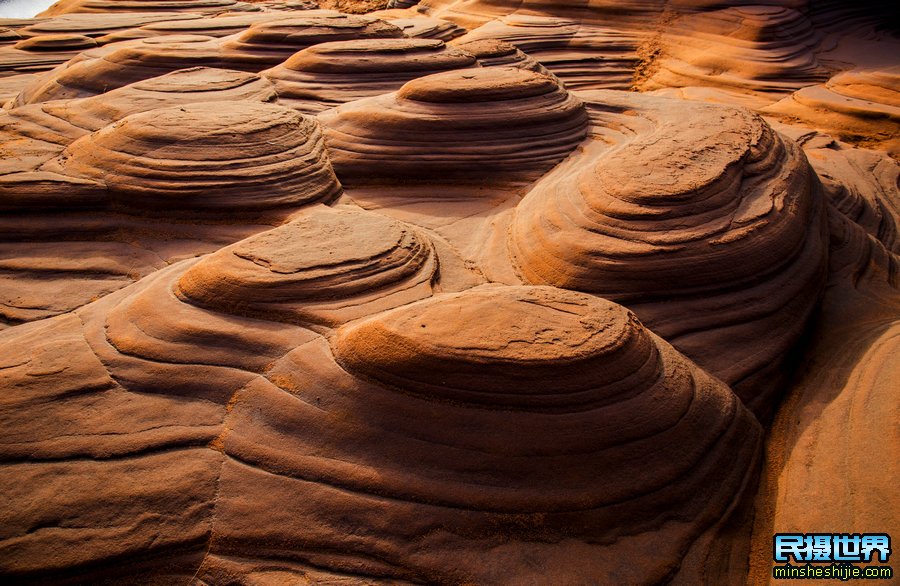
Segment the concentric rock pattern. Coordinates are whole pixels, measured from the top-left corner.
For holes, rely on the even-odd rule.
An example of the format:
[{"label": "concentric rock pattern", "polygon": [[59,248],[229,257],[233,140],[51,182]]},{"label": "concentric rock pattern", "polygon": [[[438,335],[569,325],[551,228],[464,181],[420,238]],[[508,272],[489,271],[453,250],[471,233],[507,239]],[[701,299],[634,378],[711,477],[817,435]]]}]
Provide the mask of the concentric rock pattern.
[{"label": "concentric rock pattern", "polygon": [[349,210],[316,208],[300,218],[215,253],[185,273],[179,282],[178,291],[186,299],[197,304],[230,313],[282,319],[289,321],[334,323],[373,311],[373,307],[387,308],[431,295],[431,282],[436,274],[436,260],[430,242],[415,230],[378,215]]},{"label": "concentric rock pattern", "polygon": [[492,39],[507,41],[527,53],[532,55],[573,89],[628,89],[632,83],[633,72],[638,60],[637,49],[642,37],[639,35],[565,19],[525,15],[511,15],[490,22],[460,38],[458,42]]},{"label": "concentric rock pattern", "polygon": [[321,43],[299,52],[277,67],[262,73],[275,83],[280,102],[289,104],[302,111],[319,111],[344,103],[397,90],[407,81],[433,73],[476,66],[475,57],[462,51],[447,48],[441,39],[379,39]]},{"label": "concentric rock pattern", "polygon": [[585,135],[587,116],[579,100],[564,90],[553,77],[524,69],[505,67],[456,71],[431,75],[408,82],[398,92],[350,103],[321,115],[332,160],[341,181],[348,185],[398,183],[405,181],[480,182],[517,181],[533,180],[569,154]]},{"label": "concentric rock pattern", "polygon": [[660,87],[715,86],[772,93],[786,93],[824,79],[828,72],[817,61],[814,51],[822,39],[806,16],[792,8],[773,6],[748,6],[722,9],[683,17],[675,21],[661,40],[661,55],[656,64],[658,69],[644,87],[651,89]]},{"label": "concentric rock pattern", "polygon": [[[0,582],[18,584],[759,584],[772,582],[771,535],[791,531],[899,532],[895,422],[900,414],[895,389],[900,278],[897,38],[890,30],[892,3],[794,0],[445,0],[399,1],[371,14],[347,15],[306,0],[62,0],[40,16],[0,20],[0,480]],[[356,11],[363,2],[339,0],[330,5]]]},{"label": "concentric rock pattern", "polygon": [[520,275],[528,282],[593,292],[632,307],[644,322],[731,386],[751,405],[768,413],[773,390],[766,380],[798,338],[817,301],[825,273],[825,220],[819,183],[798,148],[780,138],[760,118],[745,111],[696,105],[678,105],[667,100],[627,99],[611,93],[596,93],[588,108],[641,111],[645,117],[619,145],[587,160],[579,159],[538,183],[516,210],[510,237],[510,252]]},{"label": "concentric rock pattern", "polygon": [[76,141],[63,152],[59,164],[67,174],[105,181],[114,201],[125,207],[162,211],[181,210],[239,212],[287,206],[297,206],[316,201],[331,201],[341,190],[324,152],[321,132],[316,122],[282,106],[242,101],[234,102],[198,103],[154,110],[129,116],[117,123]]}]

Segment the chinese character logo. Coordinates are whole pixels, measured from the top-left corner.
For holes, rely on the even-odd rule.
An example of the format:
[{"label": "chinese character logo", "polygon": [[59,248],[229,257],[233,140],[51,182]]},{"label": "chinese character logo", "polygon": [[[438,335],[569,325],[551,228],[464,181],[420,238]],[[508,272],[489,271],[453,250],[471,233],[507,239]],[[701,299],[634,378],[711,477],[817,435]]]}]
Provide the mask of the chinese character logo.
[{"label": "chinese character logo", "polygon": [[828,533],[816,534],[781,533],[774,536],[774,561],[779,562],[807,562],[816,563],[839,562],[868,562],[877,561],[883,563],[887,562],[891,553],[889,534],[832,534]]}]

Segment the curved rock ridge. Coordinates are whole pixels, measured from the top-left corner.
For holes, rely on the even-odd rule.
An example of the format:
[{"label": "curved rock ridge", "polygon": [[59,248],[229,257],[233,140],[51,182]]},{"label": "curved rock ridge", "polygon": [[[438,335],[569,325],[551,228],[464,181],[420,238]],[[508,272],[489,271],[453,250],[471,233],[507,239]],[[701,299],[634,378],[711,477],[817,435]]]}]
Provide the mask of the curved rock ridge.
[{"label": "curved rock ridge", "polygon": [[465,34],[466,30],[450,22],[439,19],[431,18],[423,16],[416,16],[408,18],[385,18],[389,23],[400,28],[405,36],[415,38],[435,38],[445,41],[449,41]]},{"label": "curved rock ridge", "polygon": [[[576,2],[561,2],[557,0],[422,0],[415,11],[458,23],[471,30],[491,20],[512,14],[549,16],[577,20],[585,23],[634,31],[648,31],[675,15],[715,10],[731,6],[770,6],[788,8],[802,12],[815,11],[818,5],[844,4],[846,9],[846,0],[721,0],[580,0]],[[888,8],[886,0],[869,4],[878,5],[883,11]],[[849,12],[865,12],[865,8],[850,8]]]},{"label": "curved rock ridge", "polygon": [[14,44],[23,38],[15,29],[11,28],[4,27],[0,27],[0,45],[4,45]]},{"label": "curved rock ridge", "polygon": [[23,106],[10,110],[8,118],[0,122],[0,132],[14,132],[21,136],[66,146],[77,139],[133,114],[180,104],[221,101],[240,101],[273,102],[277,97],[274,86],[267,80],[257,75],[238,71],[198,67],[182,70],[125,86],[97,96],[72,100],[61,100]]},{"label": "curved rock ridge", "polygon": [[41,51],[81,51],[98,46],[97,41],[90,37],[78,34],[68,33],[51,34],[39,35],[26,38],[14,44],[13,47],[20,50]]},{"label": "curved rock ridge", "polygon": [[50,18],[40,19],[18,30],[22,36],[31,36],[47,34],[79,34],[95,38],[101,37],[116,31],[120,31],[156,22],[182,20],[194,20],[202,18],[201,14],[166,11],[150,12],[95,13],[91,14],[69,13]]},{"label": "curved rock ridge", "polygon": [[31,27],[24,27],[17,32],[11,31],[18,39],[10,39],[10,43],[0,43],[0,76],[5,76],[44,72],[58,66],[76,56],[79,52],[97,47],[98,43],[94,38],[83,33],[89,32],[84,30],[71,31],[63,30],[56,32],[43,32],[31,30]]},{"label": "curved rock ridge", "polygon": [[104,184],[46,172],[0,175],[0,195],[5,213],[0,222],[0,329],[73,311],[132,283],[172,262],[211,252],[283,221],[284,210],[276,210],[259,219],[260,213],[204,218],[196,217],[187,222],[181,217],[165,218],[110,211],[110,197]]},{"label": "curved rock ridge", "polygon": [[279,64],[296,52],[321,43],[335,41],[344,41],[358,39],[393,38],[404,37],[400,28],[381,20],[370,17],[349,15],[336,13],[332,15],[311,16],[292,18],[254,24],[244,32],[236,36],[223,39],[223,49],[226,53],[235,52],[240,60],[252,65],[258,70]]},{"label": "curved rock ridge", "polygon": [[501,17],[473,30],[458,39],[456,43],[490,39],[507,41],[533,57],[562,80],[571,89],[629,89],[632,83],[633,73],[638,61],[637,49],[644,35],[554,17],[518,14]]},{"label": "curved rock ridge", "polygon": [[524,281],[592,292],[627,305],[652,329],[713,374],[732,386],[745,402],[761,414],[772,408],[778,367],[801,334],[819,296],[825,275],[826,233],[820,185],[798,147],[777,135],[762,119],[744,110],[603,92],[581,94],[599,109],[639,112],[645,123],[619,116],[618,124],[632,124],[632,132],[621,137],[622,143],[588,160],[574,158],[571,164],[539,182],[518,206],[510,231],[510,255]]},{"label": "curved rock ridge", "polygon": [[343,103],[394,91],[411,79],[439,72],[476,66],[476,59],[466,52],[446,47],[443,41],[432,39],[397,38],[393,39],[369,39],[317,44],[295,54],[282,64],[261,73],[275,84],[280,102],[305,112],[318,112]]},{"label": "curved rock ridge", "polygon": [[320,129],[316,121],[287,108],[271,104],[241,101],[187,104],[135,114],[72,143],[61,155],[55,165],[71,176],[93,178],[106,183],[114,203],[127,208],[163,213],[190,210],[202,212],[239,213],[332,200],[342,191],[326,155]]},{"label": "curved rock ridge", "polygon": [[195,35],[167,35],[114,44],[81,53],[62,66],[47,73],[26,86],[16,98],[14,105],[18,106],[54,100],[90,97],[136,82],[160,76],[177,70],[199,66],[225,67],[217,40],[210,37]]},{"label": "curved rock ridge", "polygon": [[[573,2],[560,2],[556,0],[421,0],[419,9],[430,15],[457,23],[471,30],[491,20],[504,17],[512,13],[528,15],[547,15],[559,18],[568,18],[595,24],[612,25],[623,28],[646,28],[657,20],[667,6],[677,2],[658,0],[592,0]],[[756,3],[765,3],[764,0],[750,0]]]},{"label": "curved rock ridge", "polygon": [[[828,208],[830,235],[829,278],[813,337],[798,376],[772,424],[760,492],[766,499],[758,499],[749,580],[764,583],[772,576],[771,534],[776,527],[822,526],[885,527],[887,532],[900,530],[900,515],[892,506],[898,463],[895,458],[877,456],[878,465],[872,465],[872,445],[884,445],[884,453],[896,451],[897,440],[893,434],[900,407],[895,389],[900,370],[898,359],[900,335],[900,257],[871,233],[871,210],[860,215],[843,200]],[[832,146],[806,150],[818,172],[825,168],[854,190],[863,187],[866,181],[883,184],[865,194],[867,198],[886,196],[896,206],[898,164],[879,152]],[[822,507],[805,507],[802,503],[819,502]]]},{"label": "curved rock ridge", "polygon": [[793,9],[777,6],[740,6],[683,16],[672,23],[655,42],[661,43],[660,54],[650,66],[655,71],[640,87],[646,90],[668,87],[709,86],[776,94],[784,94],[827,78],[827,70],[819,64],[815,54],[821,40],[821,34],[814,29],[805,15]]},{"label": "curved rock ridge", "polygon": [[58,66],[78,54],[79,49],[60,48],[56,50],[48,50],[46,46],[42,48],[35,46],[43,43],[42,37],[32,37],[16,43],[16,46],[6,46],[0,47],[0,79],[4,79],[10,76],[40,73]]},{"label": "curved rock ridge", "polygon": [[[753,471],[762,433],[755,419],[722,383],[708,376],[647,330],[624,308],[593,296],[546,287],[486,287],[442,295],[343,326],[332,342],[337,360],[349,371],[401,391],[392,396],[372,391],[359,394],[359,413],[384,414],[370,420],[395,431],[362,459],[347,451],[354,442],[329,446],[323,456],[367,464],[339,481],[341,486],[415,502],[445,505],[479,513],[451,521],[446,512],[435,512],[454,526],[460,523],[489,544],[501,536],[489,527],[495,522],[506,539],[553,542],[561,537],[603,544],[656,527],[663,507],[667,518],[692,519],[672,537],[680,542],[726,512]],[[543,515],[514,529],[501,520],[489,521],[494,513]],[[659,566],[641,563],[639,583],[652,582]],[[612,564],[592,575],[601,581],[612,574]],[[440,409],[442,423],[437,425],[424,414]],[[723,482],[710,492],[710,472]],[[315,473],[331,476],[322,460]],[[370,465],[381,472],[375,476],[364,472]],[[386,416],[386,406],[394,404],[394,416]],[[416,449],[413,438],[428,443]],[[693,450],[702,445],[704,456]]]},{"label": "curved rock ridge", "polygon": [[172,34],[195,34],[219,38],[243,32],[251,25],[261,22],[289,18],[284,13],[276,12],[246,12],[238,14],[208,18],[156,22],[120,31],[116,31],[99,38],[98,42],[104,44]]},{"label": "curved rock ridge", "polygon": [[177,292],[186,301],[223,312],[298,323],[321,323],[333,325],[430,296],[437,273],[436,257],[428,238],[411,227],[377,214],[353,209],[315,207],[289,223],[226,247],[207,257],[184,273],[176,285]]},{"label": "curved rock ridge", "polygon": [[252,4],[230,0],[84,0],[59,0],[39,16],[55,16],[74,13],[92,13],[107,14],[111,13],[179,11],[200,14],[214,14],[251,8]]},{"label": "curved rock ridge", "polygon": [[316,16],[255,23],[242,33],[222,38],[188,34],[169,34],[116,43],[81,53],[63,66],[47,73],[25,87],[16,99],[16,105],[95,95],[132,83],[186,68],[202,66],[257,72],[280,63],[294,53],[311,45],[327,41],[367,38],[402,37],[400,29],[382,21],[327,12]]},{"label": "curved rock ridge", "polygon": [[456,47],[475,56],[479,64],[483,67],[502,67],[511,66],[534,71],[554,77],[547,69],[531,56],[526,54],[510,43],[495,39],[483,39],[458,43]]},{"label": "curved rock ridge", "polygon": [[117,293],[101,308],[85,308],[86,338],[102,362],[108,366],[111,377],[130,391],[200,398],[224,405],[230,396],[283,355],[316,337],[313,332],[294,325],[225,314],[185,303],[173,293],[174,284],[186,266],[179,266],[175,271],[159,271],[131,288]]},{"label": "curved rock ridge", "polygon": [[453,71],[431,75],[408,82],[398,92],[352,102],[320,114],[332,162],[341,181],[349,185],[431,181],[446,183],[498,183],[534,180],[567,156],[586,135],[587,116],[581,102],[560,87],[554,78],[531,71],[509,67]]},{"label": "curved rock ridge", "polygon": [[646,386],[661,375],[658,351],[634,315],[621,306],[585,294],[546,287],[483,287],[456,294],[441,296],[348,326],[339,332],[334,345],[338,359],[346,369],[426,398],[489,408],[535,410],[583,410],[615,401],[619,393]]},{"label": "curved rock ridge", "polygon": [[823,84],[802,88],[781,101],[763,109],[763,113],[784,116],[801,121],[843,139],[886,150],[896,158],[900,156],[900,67],[893,68],[853,70],[836,75]]},{"label": "curved rock ridge", "polygon": [[[806,154],[821,181],[832,212],[837,212],[856,224],[894,255],[900,255],[900,202],[897,196],[900,183],[900,164],[890,157],[876,151],[848,148],[829,144],[821,148],[806,148]],[[833,224],[830,229],[833,236],[847,231],[842,224]],[[900,279],[900,273],[887,272],[893,277]]]},{"label": "curved rock ridge", "polygon": [[37,211],[86,210],[106,207],[108,200],[106,187],[102,182],[81,178],[76,178],[51,172],[33,171],[25,171],[17,173],[0,174],[0,211],[9,212]]}]

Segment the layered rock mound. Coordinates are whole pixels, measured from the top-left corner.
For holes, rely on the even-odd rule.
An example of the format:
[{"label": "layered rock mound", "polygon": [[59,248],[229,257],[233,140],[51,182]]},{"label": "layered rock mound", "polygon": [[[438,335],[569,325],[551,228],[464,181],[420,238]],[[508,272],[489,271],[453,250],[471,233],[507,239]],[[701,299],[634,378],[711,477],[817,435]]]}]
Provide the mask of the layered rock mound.
[{"label": "layered rock mound", "polygon": [[230,70],[198,67],[185,69],[125,86],[97,96],[72,100],[56,100],[44,103],[32,104],[11,109],[7,118],[0,122],[0,132],[45,142],[66,146],[80,137],[123,119],[129,115],[174,105],[198,102],[237,101],[273,102],[277,97],[273,84],[254,74]]},{"label": "layered rock mound", "polygon": [[561,79],[572,89],[627,89],[631,87],[634,70],[638,61],[637,49],[644,35],[582,23],[578,21],[544,16],[513,14],[489,22],[458,39],[459,43],[490,39],[506,41],[532,56]]},{"label": "layered rock mound", "polygon": [[234,102],[198,103],[159,109],[129,116],[117,123],[74,142],[61,155],[57,165],[69,175],[93,178],[106,183],[112,200],[120,206],[158,212],[193,210],[199,212],[236,213],[331,200],[340,193],[340,186],[326,157],[320,129],[315,121],[282,106],[244,101]]},{"label": "layered rock mound", "polygon": [[173,20],[153,23],[120,31],[116,31],[99,38],[98,42],[105,44],[173,34],[189,34],[220,38],[242,33],[252,25],[262,22],[291,18],[281,12],[246,12],[237,14],[208,18]]},{"label": "layered rock mound", "polygon": [[215,67],[226,67],[215,39],[199,35],[168,35],[115,44],[84,52],[64,65],[45,74],[26,86],[16,98],[15,106],[55,100],[88,97],[100,94],[136,82],[159,76],[181,69],[200,66]]},{"label": "layered rock mound", "polygon": [[[704,4],[695,0],[671,0],[667,2],[660,0],[589,0],[585,2],[560,2],[549,0],[422,0],[418,8],[431,15],[458,23],[471,30],[491,20],[512,14],[519,15],[547,15],[558,18],[576,19],[580,22],[613,26],[622,29],[646,28],[656,22],[667,7],[676,7],[680,10],[692,10],[691,5]],[[755,0],[755,3],[765,3],[764,0]]]},{"label": "layered rock mound", "polygon": [[764,109],[764,113],[788,117],[831,133],[845,140],[862,143],[866,146],[877,146],[893,154],[895,158],[900,156],[900,67],[856,70],[840,73],[823,84],[804,87],[783,100]]},{"label": "layered rock mound", "polygon": [[314,45],[327,42],[375,38],[395,38],[404,36],[401,29],[384,21],[368,17],[347,15],[336,13],[331,15],[295,18],[255,24],[242,33],[231,38],[224,38],[222,47],[227,53],[236,52],[235,59],[248,62],[258,70],[279,64],[296,52]]},{"label": "layered rock mound", "polygon": [[168,11],[137,12],[126,11],[119,13],[110,12],[89,14],[75,13],[68,13],[50,18],[38,18],[33,21],[24,21],[25,26],[17,29],[20,35],[24,37],[48,34],[78,34],[94,38],[99,38],[116,31],[123,31],[155,22],[189,20],[200,20],[201,14]]},{"label": "layered rock mound", "polygon": [[441,40],[433,39],[397,38],[321,43],[297,53],[275,68],[261,73],[274,82],[280,101],[305,112],[316,112],[351,101],[394,91],[410,80],[437,72],[476,66],[476,57],[463,51],[449,48]]},{"label": "layered rock mound", "polygon": [[510,252],[520,275],[528,282],[593,292],[631,307],[652,329],[734,388],[747,403],[763,413],[770,411],[774,392],[770,377],[801,334],[820,293],[825,273],[825,221],[819,183],[798,148],[780,137],[758,117],[741,110],[647,99],[625,99],[618,94],[596,93],[588,108],[608,111],[640,108],[645,122],[632,125],[632,133],[621,137],[621,143],[589,160],[578,159],[538,183],[517,208],[510,234]]},{"label": "layered rock mound", "polygon": [[822,38],[802,13],[787,7],[775,6],[741,6],[683,16],[667,27],[659,39],[661,55],[653,63],[654,73],[642,88],[704,86],[783,95],[807,85],[825,80],[828,71],[819,64],[814,53]]},{"label": "layered rock mound", "polygon": [[0,46],[0,75],[4,76],[32,74],[50,69],[69,60],[80,52],[97,46],[97,42],[93,39],[84,35],[68,33],[58,33],[26,37],[8,46]]},{"label": "layered rock mound", "polygon": [[42,13],[43,16],[54,16],[75,13],[94,13],[139,12],[182,11],[190,13],[201,13],[214,14],[239,10],[245,10],[251,7],[249,3],[232,0],[129,0],[125,2],[114,0],[61,0]]},{"label": "layered rock mound", "polygon": [[538,61],[508,42],[496,39],[479,40],[460,42],[456,44],[458,48],[476,57],[478,64],[484,67],[504,67],[511,66],[531,70],[548,75],[553,75]]},{"label": "layered rock mound", "polygon": [[481,182],[525,181],[535,179],[569,154],[586,135],[587,116],[579,100],[564,90],[554,78],[536,72],[510,67],[447,72],[428,76],[408,82],[397,92],[350,103],[320,115],[333,164],[341,181],[347,185],[380,184],[402,181]]},{"label": "layered rock mound", "polygon": [[[593,296],[546,287],[485,287],[430,298],[346,325],[328,339],[296,326],[223,315],[181,303],[168,292],[185,269],[184,262],[81,312],[82,321],[64,319],[0,337],[22,363],[4,375],[13,383],[54,358],[65,343],[99,359],[82,360],[84,388],[67,396],[61,383],[45,409],[63,415],[87,399],[115,410],[124,424],[129,396],[140,413],[139,434],[108,434],[112,427],[84,422],[81,432],[97,441],[63,445],[46,426],[22,426],[16,445],[1,446],[10,455],[27,443],[36,461],[29,479],[48,475],[72,486],[70,491],[41,493],[42,507],[31,507],[35,495],[17,491],[6,525],[16,538],[4,542],[4,571],[37,578],[49,569],[118,560],[111,574],[152,575],[164,566],[177,575],[197,550],[207,552],[196,573],[205,577],[219,575],[238,552],[237,572],[248,575],[262,562],[295,579],[314,567],[327,574],[432,583],[534,580],[548,571],[564,580],[623,577],[630,582],[655,582],[678,573],[687,581],[705,574],[700,566],[680,562],[685,555],[707,555],[709,541],[751,487],[761,443],[760,425],[723,384],[707,375],[646,329],[624,308]],[[81,538],[81,546],[61,556],[40,556],[59,543],[54,532],[24,532],[54,515],[60,525],[95,523],[91,511],[110,494],[83,480],[84,468],[47,461],[76,454],[105,454],[90,468],[120,495],[145,505],[118,509],[115,524],[105,531],[65,534],[67,539]],[[178,470],[190,481],[178,484],[178,498],[162,499],[163,488],[147,479],[165,470]],[[128,539],[113,539],[117,529],[149,511],[161,520],[136,524]],[[156,554],[156,565],[142,565],[141,549]],[[453,328],[456,319],[468,320],[469,328]],[[204,339],[200,353],[184,354]],[[162,521],[180,506],[187,512]],[[348,540],[346,523],[357,529]],[[149,550],[138,545],[153,536]]]},{"label": "layered rock mound", "polygon": [[[900,534],[896,492],[897,342],[900,326],[900,169],[898,162],[898,41],[887,17],[892,3],[839,0],[402,0],[372,14],[348,15],[297,0],[62,0],[41,17],[0,20],[0,504],[0,582],[18,584],[772,584],[772,534],[799,531]],[[328,0],[354,12],[376,0]]]},{"label": "layered rock mound", "polygon": [[0,324],[34,320],[69,311],[124,286],[173,260],[212,251],[280,222],[303,205],[334,200],[342,191],[326,155],[318,123],[284,107],[262,102],[275,96],[270,84],[254,75],[230,71],[197,69],[156,78],[92,98],[32,105],[13,110],[0,125],[0,136],[12,138],[23,152],[0,167],[16,171],[0,174],[0,247]]},{"label": "layered rock mound", "polygon": [[406,37],[421,38],[433,38],[445,41],[449,41],[458,37],[466,33],[465,29],[445,20],[418,15],[408,18],[395,18],[387,17],[388,22],[400,28]]},{"label": "layered rock mound", "polygon": [[299,323],[340,323],[380,309],[386,309],[430,296],[437,271],[436,257],[429,240],[415,229],[379,215],[360,212],[352,208],[338,210],[319,206],[291,222],[218,251],[187,271],[178,282],[178,294],[192,303],[224,312]]},{"label": "layered rock mound", "polygon": [[280,63],[297,51],[321,42],[366,38],[390,38],[403,36],[401,29],[380,20],[336,14],[258,22],[241,33],[221,38],[192,34],[170,34],[111,44],[92,51],[86,51],[63,66],[48,73],[27,85],[16,99],[15,105],[95,95],[132,83],[193,66],[215,67],[257,72]]}]

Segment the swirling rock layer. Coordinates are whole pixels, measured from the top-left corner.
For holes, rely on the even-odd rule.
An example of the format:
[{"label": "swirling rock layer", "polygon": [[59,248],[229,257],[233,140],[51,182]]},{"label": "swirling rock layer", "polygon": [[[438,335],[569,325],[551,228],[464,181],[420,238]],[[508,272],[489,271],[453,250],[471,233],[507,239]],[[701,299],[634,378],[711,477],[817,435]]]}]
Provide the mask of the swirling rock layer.
[{"label": "swirling rock layer", "polygon": [[69,174],[100,179],[107,184],[112,198],[127,207],[160,211],[187,210],[239,213],[245,211],[332,200],[341,190],[325,154],[320,131],[316,122],[284,107],[243,101],[192,104],[155,110],[130,116],[120,122],[76,141],[62,153],[59,164]]},{"label": "swirling rock layer", "polygon": [[179,294],[193,303],[225,312],[303,322],[307,321],[332,323],[363,315],[378,308],[388,308],[430,295],[437,267],[431,245],[415,230],[378,215],[349,210],[336,211],[329,208],[315,208],[294,221],[224,249],[209,257],[185,273],[178,283]]},{"label": "swirling rock layer", "polygon": [[838,74],[824,84],[804,87],[783,100],[764,109],[765,113],[797,119],[845,140],[861,143],[865,146],[877,146],[893,154],[896,158],[900,153],[900,67],[881,69],[857,70]]},{"label": "swirling rock layer", "polygon": [[24,88],[15,101],[16,106],[47,101],[94,96],[136,82],[163,75],[179,69],[197,66],[226,67],[215,39],[198,35],[168,35],[161,37],[154,37],[118,44],[114,44],[81,54],[64,65],[39,78]]},{"label": "swirling rock layer", "polygon": [[407,37],[418,38],[433,38],[445,41],[449,41],[465,34],[466,30],[450,22],[444,20],[426,17],[417,15],[411,18],[388,18],[388,22],[400,28]]},{"label": "swirling rock layer", "polygon": [[456,49],[448,49],[442,41],[434,39],[371,39],[317,44],[295,54],[279,66],[262,73],[275,83],[280,102],[289,104],[302,111],[320,111],[346,102],[390,92],[398,89],[409,80],[442,71],[472,67],[477,63],[472,55]]},{"label": "swirling rock layer", "polygon": [[485,39],[463,42],[459,42],[456,47],[475,56],[479,65],[483,67],[506,67],[510,66],[535,71],[546,75],[553,76],[548,70],[535,59],[508,42],[496,39]]},{"label": "swirling rock layer", "polygon": [[52,16],[75,13],[146,12],[170,11],[174,10],[192,13],[209,13],[213,14],[246,8],[249,4],[232,0],[130,0],[123,2],[112,0],[61,0],[42,13],[43,16]]},{"label": "swirling rock layer", "polygon": [[658,41],[661,45],[661,55],[654,63],[656,71],[642,87],[647,90],[663,87],[710,86],[778,94],[783,94],[824,79],[827,71],[819,65],[815,55],[821,36],[802,13],[785,7],[767,6],[745,6],[712,11],[682,17],[667,28]]},{"label": "swirling rock layer", "polygon": [[458,43],[491,39],[509,42],[536,59],[561,79],[572,89],[627,89],[631,86],[634,69],[638,61],[637,48],[641,41],[641,36],[631,33],[560,18],[514,14],[490,22],[459,38]]},{"label": "swirling rock layer", "polygon": [[[83,444],[59,444],[52,428],[24,425],[15,442],[0,444],[3,456],[20,453],[24,443],[36,459],[105,454],[88,470],[71,464],[37,463],[25,477],[20,463],[1,467],[8,475],[40,479],[42,472],[73,488],[33,495],[17,490],[11,497],[22,505],[43,499],[40,509],[21,505],[8,513],[5,525],[15,532],[48,520],[92,522],[92,497],[109,502],[111,490],[99,490],[82,475],[100,476],[133,507],[118,507],[117,526],[151,511],[163,518],[180,506],[189,511],[168,521],[138,524],[128,540],[112,540],[115,530],[84,535],[78,550],[43,567],[118,562],[140,576],[143,562],[132,554],[144,538],[156,535],[145,551],[178,568],[182,555],[201,548],[213,557],[196,572],[217,574],[219,555],[265,560],[288,576],[312,565],[335,575],[351,573],[389,580],[493,582],[505,575],[528,581],[547,570],[569,582],[586,572],[602,581],[621,574],[636,582],[655,582],[675,570],[684,551],[703,546],[702,534],[713,533],[752,479],[761,439],[759,424],[723,384],[708,376],[647,330],[624,308],[592,296],[545,287],[484,287],[419,302],[345,326],[332,341],[338,360],[353,372],[381,380],[386,372],[409,374],[386,387],[363,380],[336,365],[325,338],[295,326],[220,314],[182,303],[170,291],[176,280],[201,265],[189,261],[160,272],[129,291],[118,292],[74,317],[0,337],[14,351],[8,381],[28,381],[28,373],[45,372],[44,413],[71,414],[87,399],[121,414],[131,396],[142,413],[141,434],[124,439],[99,420],[82,423]],[[40,577],[39,555],[56,542],[52,533],[37,532],[15,542],[4,541],[4,571]],[[418,365],[447,375],[438,392],[417,380],[425,372],[401,360],[409,346],[426,349]],[[161,500],[162,486],[145,480],[157,471],[176,469],[185,477],[177,499]],[[52,373],[65,344],[83,353],[78,381]],[[448,327],[446,316],[483,318],[469,331]],[[485,562],[461,563],[487,548],[502,553]],[[477,399],[445,402],[447,392],[471,391]],[[522,338],[529,333],[561,344],[530,344]],[[13,418],[24,397],[17,396],[3,416]],[[342,526],[350,522],[360,537],[348,540]],[[120,487],[126,471],[143,482]],[[489,378],[478,382],[466,375],[478,368]],[[204,339],[202,355],[184,353]],[[270,250],[272,262],[295,260]],[[400,353],[401,364],[388,359],[384,352]],[[425,542],[424,556],[408,547]],[[539,561],[538,570],[522,563],[526,558]],[[510,367],[510,360],[527,366],[524,372]],[[613,561],[630,554],[632,563]],[[281,523],[288,516],[303,523]]]},{"label": "swirling rock layer", "polygon": [[166,21],[147,24],[141,26],[120,31],[116,31],[99,38],[98,42],[105,44],[173,34],[189,34],[220,38],[244,32],[250,26],[257,23],[288,18],[284,14],[276,12],[248,12],[233,15],[205,18]]},{"label": "swirling rock layer", "polygon": [[16,105],[95,95],[129,84],[192,66],[218,67],[253,72],[257,72],[280,63],[297,51],[321,42],[366,38],[389,38],[402,36],[400,29],[381,20],[326,13],[321,15],[294,19],[279,19],[254,23],[243,32],[222,39],[196,34],[171,34],[147,37],[121,43],[114,43],[96,50],[84,52],[61,68],[54,70],[25,87],[16,100]]},{"label": "swirling rock layer", "polygon": [[651,123],[593,160],[574,160],[570,168],[539,183],[517,208],[509,246],[520,275],[528,282],[594,292],[632,307],[645,323],[736,389],[743,399],[765,414],[772,408],[772,371],[799,337],[821,291],[825,268],[825,228],[819,183],[797,148],[781,139],[759,118],[741,110],[681,104],[664,100],[625,100],[611,93],[597,93],[598,109],[630,108],[644,104]]},{"label": "swirling rock layer", "polygon": [[233,101],[259,101],[270,102],[276,99],[275,89],[268,81],[256,75],[237,71],[199,67],[182,70],[125,86],[97,96],[73,100],[61,100],[23,106],[10,110],[8,119],[0,123],[0,132],[7,132],[31,139],[65,146],[84,135],[121,120],[129,115],[174,105],[198,102]]},{"label": "swirling rock layer", "polygon": [[[0,416],[0,583],[74,584],[729,584],[770,582],[772,534],[798,531],[897,532],[896,345],[900,285],[896,41],[888,31],[891,3],[838,0],[424,0],[365,15],[347,15],[300,0],[63,0],[42,17],[0,20]],[[593,88],[651,89],[679,100]],[[323,0],[355,11],[371,0]]]},{"label": "swirling rock layer", "polygon": [[585,135],[587,117],[579,101],[561,88],[553,78],[531,71],[515,68],[492,68],[436,74],[410,81],[395,93],[351,103],[322,114],[320,119],[325,129],[330,155],[341,181],[347,184],[376,184],[399,180],[424,181],[438,179],[442,182],[522,181],[535,178],[568,155]]},{"label": "swirling rock layer", "polygon": [[280,63],[298,51],[321,43],[357,39],[384,38],[395,38],[404,36],[402,31],[397,27],[381,20],[366,17],[345,15],[337,13],[332,15],[280,20],[255,24],[246,31],[232,38],[226,38],[222,44],[224,51],[237,53],[240,60],[251,63],[259,69]]}]

